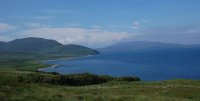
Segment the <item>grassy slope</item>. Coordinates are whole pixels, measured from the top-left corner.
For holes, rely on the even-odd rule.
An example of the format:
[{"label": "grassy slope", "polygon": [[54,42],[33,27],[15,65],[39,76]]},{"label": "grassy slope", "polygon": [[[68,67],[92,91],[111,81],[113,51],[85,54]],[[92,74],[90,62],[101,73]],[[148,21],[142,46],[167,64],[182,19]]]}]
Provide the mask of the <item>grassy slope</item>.
[{"label": "grassy slope", "polygon": [[[3,72],[2,71],[1,76],[2,77],[8,78],[5,80],[1,80],[0,89],[0,95],[1,101],[5,100],[6,101],[199,101],[200,99],[200,81],[186,80],[173,80],[169,81],[151,82],[120,82],[112,81],[107,83],[95,85],[85,86],[65,86],[53,85],[42,83],[22,83],[11,81],[6,81],[11,76],[16,77],[13,75],[22,75],[27,73],[29,72],[17,72],[19,73],[14,72],[11,74],[7,72]],[[51,76],[52,75],[44,74],[47,76]]]},{"label": "grassy slope", "polygon": [[0,53],[0,71],[5,71],[22,70],[33,71],[38,69],[41,68],[47,67],[51,65],[43,64],[38,62],[39,59],[46,59],[46,57],[39,55],[41,54],[27,53],[18,52],[14,53],[10,52],[6,52],[4,53]]},{"label": "grassy slope", "polygon": [[[32,71],[42,67],[44,67],[48,65],[41,64],[35,61],[34,56],[26,54],[23,56],[21,53],[16,56],[12,54],[1,54],[0,57],[0,101],[200,101],[200,80],[175,80],[155,82],[128,82],[112,81],[107,83],[95,85],[74,87],[72,86],[62,86],[43,83],[31,83],[17,82],[16,79],[19,75],[24,75],[33,73]],[[54,75],[49,74],[39,73],[47,77],[51,77]],[[20,71],[22,70],[28,70],[26,71]]]}]

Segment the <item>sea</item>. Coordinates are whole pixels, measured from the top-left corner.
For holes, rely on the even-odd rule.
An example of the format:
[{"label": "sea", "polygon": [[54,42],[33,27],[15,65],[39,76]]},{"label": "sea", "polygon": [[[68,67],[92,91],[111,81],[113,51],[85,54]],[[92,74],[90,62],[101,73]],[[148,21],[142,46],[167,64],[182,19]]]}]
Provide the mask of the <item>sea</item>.
[{"label": "sea", "polygon": [[57,72],[61,74],[85,73],[92,73],[100,75],[108,75],[116,77],[132,76],[136,76],[140,78],[145,81],[152,81],[178,79],[192,79],[199,80],[200,78],[200,50],[184,49],[179,49],[175,50],[156,50],[128,51],[106,52],[101,52],[101,54],[90,56],[86,56],[77,58],[54,60],[45,61],[44,63],[51,64],[55,66],[51,68],[46,68],[42,69],[42,71],[49,72]]}]

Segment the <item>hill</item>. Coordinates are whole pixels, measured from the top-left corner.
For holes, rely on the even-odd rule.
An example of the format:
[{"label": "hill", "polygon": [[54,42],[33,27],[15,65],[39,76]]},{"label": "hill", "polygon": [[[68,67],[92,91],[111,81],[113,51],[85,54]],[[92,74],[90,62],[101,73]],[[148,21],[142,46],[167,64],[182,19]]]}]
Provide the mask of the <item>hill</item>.
[{"label": "hill", "polygon": [[0,41],[0,47],[6,43],[7,42],[4,42]]},{"label": "hill", "polygon": [[117,43],[113,45],[103,48],[97,49],[100,51],[125,51],[140,50],[151,50],[166,49],[171,49],[186,48],[200,48],[200,45],[187,45],[181,44],[165,43],[158,42],[142,41],[133,41],[129,42],[123,42]]},{"label": "hill", "polygon": [[[147,101],[145,100],[152,101],[199,101],[200,97],[200,84],[199,80],[174,80],[153,82],[137,81],[129,77],[115,78],[108,76],[104,75],[100,76],[86,73],[84,74],[79,74],[61,75],[55,72],[49,73],[38,72],[37,69],[42,68],[49,67],[50,65],[39,62],[36,60],[40,60],[44,55],[53,54],[73,54],[71,53],[78,54],[88,54],[99,53],[92,49],[85,47],[77,45],[63,45],[51,40],[42,39],[46,44],[39,45],[42,44],[38,41],[36,42],[22,41],[32,44],[25,47],[18,48],[18,51],[22,51],[24,52],[16,52],[13,47],[17,48],[17,45],[10,48],[9,52],[0,52],[0,101],[36,101],[34,100],[43,101],[93,101]],[[1,44],[5,47],[11,42]],[[35,49],[30,50],[31,45],[34,45]],[[40,47],[42,48],[37,48],[37,43]],[[54,44],[49,45],[52,41]],[[22,40],[14,40],[18,42]],[[31,40],[36,38],[30,38]],[[89,85],[94,84],[96,85]]]},{"label": "hill", "polygon": [[40,38],[29,37],[29,38],[18,39],[5,43],[0,43],[0,52],[28,52],[32,53],[49,54],[69,54],[73,53],[74,54],[85,55],[89,55],[98,54],[98,51],[82,46],[76,45],[63,45],[60,43],[54,40],[52,40]]},{"label": "hill", "polygon": [[[78,79],[78,82],[81,80],[88,81],[86,80],[91,80],[95,78],[105,77],[107,76],[99,76],[87,75],[83,76],[79,75],[62,75],[62,76],[54,74],[55,75],[49,74],[39,73],[23,71],[8,72],[4,71],[0,71],[0,97],[1,101],[200,101],[200,80],[173,80],[153,82],[137,81],[110,81],[102,84],[90,85],[79,86],[73,85],[62,85],[40,82],[43,78],[45,81],[56,82],[51,79],[62,78],[58,80],[70,78],[70,80]],[[64,81],[63,83],[68,81]]]},{"label": "hill", "polygon": [[57,53],[62,54],[73,54],[82,55],[80,54],[85,55],[90,55],[88,54],[92,55],[100,53],[99,52],[95,50],[82,46],[78,45],[71,44],[67,45],[61,45],[54,47],[50,49],[43,50],[42,53],[53,54],[59,54]]},{"label": "hill", "polygon": [[0,49],[1,51],[12,52],[38,52],[45,49],[61,45],[63,45],[53,40],[44,39],[40,38],[34,38],[30,37],[30,38],[17,39],[6,43],[7,44],[2,45],[1,49]]}]

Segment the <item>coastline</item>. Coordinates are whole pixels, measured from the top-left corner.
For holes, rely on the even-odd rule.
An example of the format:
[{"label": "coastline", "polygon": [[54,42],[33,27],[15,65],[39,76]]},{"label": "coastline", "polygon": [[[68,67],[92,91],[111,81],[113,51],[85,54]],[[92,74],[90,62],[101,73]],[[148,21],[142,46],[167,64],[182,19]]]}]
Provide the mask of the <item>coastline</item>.
[{"label": "coastline", "polygon": [[[86,55],[86,56],[72,57],[68,57],[60,59],[58,59],[46,60],[42,61],[42,63],[50,61],[56,61],[63,60],[67,60],[65,61],[70,60],[77,59],[86,57],[95,56],[93,55]],[[57,68],[58,66],[62,66],[57,64],[52,64],[52,66],[38,69],[38,71],[46,72],[44,70],[44,69],[53,68]],[[47,64],[49,63],[44,63]],[[50,65],[51,65],[51,64],[50,63]]]},{"label": "coastline", "polygon": [[51,68],[56,68],[61,65],[54,65],[49,67],[43,68],[38,69],[38,71],[42,71],[45,72],[42,70],[46,69]]},{"label": "coastline", "polygon": [[68,57],[55,59],[45,60],[43,61],[52,61],[65,60],[70,60],[82,58],[86,57],[95,56],[93,55],[87,55],[85,56],[72,57]]}]

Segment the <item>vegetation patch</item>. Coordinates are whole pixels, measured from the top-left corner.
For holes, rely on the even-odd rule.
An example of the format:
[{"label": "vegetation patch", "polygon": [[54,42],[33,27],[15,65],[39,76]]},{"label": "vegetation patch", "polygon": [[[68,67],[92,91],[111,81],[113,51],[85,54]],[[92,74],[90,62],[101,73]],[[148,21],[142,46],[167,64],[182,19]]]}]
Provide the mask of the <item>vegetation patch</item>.
[{"label": "vegetation patch", "polygon": [[[142,81],[137,77],[113,77],[106,75],[98,75],[87,73],[74,74],[64,75],[54,72],[41,72],[37,70],[41,68],[49,67],[50,65],[42,63],[38,61],[49,59],[78,56],[85,55],[89,54],[87,49],[82,53],[80,49],[78,53],[73,53],[74,51],[68,54],[63,53],[61,54],[53,54],[67,48],[73,49],[82,48],[78,46],[71,45],[69,46],[55,47],[54,49],[47,51],[42,50],[45,53],[51,53],[51,55],[41,54],[42,53],[12,52],[0,52],[0,101],[200,101],[200,80],[172,80],[153,82],[148,82]],[[96,54],[95,50],[91,50]],[[7,48],[12,46],[8,45]]]}]

